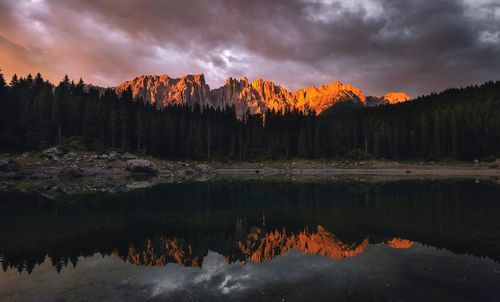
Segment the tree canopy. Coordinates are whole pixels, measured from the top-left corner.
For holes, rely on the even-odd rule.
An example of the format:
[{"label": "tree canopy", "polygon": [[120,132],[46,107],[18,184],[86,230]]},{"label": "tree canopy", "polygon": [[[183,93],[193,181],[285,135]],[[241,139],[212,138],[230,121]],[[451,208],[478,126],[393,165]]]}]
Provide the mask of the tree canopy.
[{"label": "tree canopy", "polygon": [[500,82],[488,82],[483,85],[449,89],[440,93],[420,97],[410,102],[346,111],[329,110],[326,114],[316,116],[314,112],[289,111],[283,112],[268,111],[262,115],[248,115],[239,119],[233,107],[219,108],[179,105],[174,105],[163,108],[134,99],[129,89],[118,95],[111,88],[103,92],[92,86],[86,86],[81,79],[77,84],[66,77],[56,86],[44,80],[41,75],[21,77],[14,76],[8,85],[0,73],[0,150],[4,152],[17,152],[38,150],[76,138],[90,149],[118,148],[123,150],[140,151],[150,155],[168,158],[199,159],[204,158],[227,159],[332,158],[381,158],[393,160],[416,159],[460,159],[464,160],[500,155]]}]

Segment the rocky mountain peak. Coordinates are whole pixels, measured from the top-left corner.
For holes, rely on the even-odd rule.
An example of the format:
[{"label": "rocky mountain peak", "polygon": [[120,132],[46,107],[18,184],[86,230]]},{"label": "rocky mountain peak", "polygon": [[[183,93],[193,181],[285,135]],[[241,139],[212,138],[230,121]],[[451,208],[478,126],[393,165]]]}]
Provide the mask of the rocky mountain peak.
[{"label": "rocky mountain peak", "polygon": [[411,99],[404,92],[392,92],[380,97],[366,97],[360,89],[350,84],[344,83],[338,81],[315,87],[302,88],[292,93],[285,88],[271,81],[260,78],[255,79],[251,81],[246,77],[239,79],[231,77],[227,78],[225,84],[221,87],[213,90],[207,85],[203,74],[186,75],[179,78],[171,78],[167,74],[161,75],[144,75],[123,83],[115,88],[118,93],[126,89],[130,86],[134,97],[158,106],[167,106],[173,104],[186,104],[192,106],[196,104],[203,106],[207,105],[216,108],[221,108],[234,106],[238,116],[243,116],[247,111],[252,114],[263,113],[269,109],[282,112],[295,109],[304,110],[312,109],[319,114],[337,104],[348,103],[358,107],[369,106],[376,106],[382,104],[393,104]]},{"label": "rocky mountain peak", "polygon": [[352,85],[339,82],[332,82],[328,84],[319,86],[300,89],[293,94],[297,101],[297,107],[300,109],[313,109],[318,114],[319,114],[332,106],[341,102],[349,101],[357,105],[366,105],[366,98],[360,89]]},{"label": "rocky mountain peak", "polygon": [[198,103],[201,105],[209,105],[210,100],[209,96],[210,92],[209,86],[205,82],[204,74],[188,75],[178,78],[172,78],[165,74],[163,75],[145,75],[137,77],[130,81],[124,82],[115,88],[118,93],[126,89],[130,86],[134,97],[143,99],[143,101],[160,106],[167,106],[171,104],[187,104],[192,106]]},{"label": "rocky mountain peak", "polygon": [[239,80],[232,78],[228,78],[225,85],[217,89],[211,91],[211,100],[215,107],[235,106],[236,112],[240,116],[248,111],[253,114],[258,113],[263,113],[268,109],[280,110],[291,109],[294,105],[294,100],[291,94],[284,88],[270,81],[258,79],[249,82],[248,78],[244,77]]},{"label": "rocky mountain peak", "polygon": [[389,104],[393,104],[403,102],[409,101],[411,99],[406,93],[402,92],[389,92],[382,97],[382,99],[386,100]]},{"label": "rocky mountain peak", "polygon": [[406,93],[402,92],[389,92],[381,97],[377,97],[371,96],[367,97],[367,106],[376,106],[388,104],[394,104],[409,101],[412,99]]}]

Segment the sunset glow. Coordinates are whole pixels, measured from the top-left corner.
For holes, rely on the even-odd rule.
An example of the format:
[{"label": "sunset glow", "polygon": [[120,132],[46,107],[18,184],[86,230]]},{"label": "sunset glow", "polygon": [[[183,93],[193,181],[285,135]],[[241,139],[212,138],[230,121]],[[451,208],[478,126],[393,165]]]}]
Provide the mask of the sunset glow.
[{"label": "sunset glow", "polygon": [[290,90],[327,83],[336,80],[357,85],[370,95],[382,95],[388,91],[404,91],[413,97],[452,86],[459,86],[489,80],[500,70],[500,4],[494,0],[474,1],[449,0],[436,2],[430,1],[408,1],[368,0],[346,1],[324,0],[265,1],[187,1],[77,1],[5,0],[0,2],[0,67],[8,80],[15,73],[22,75],[39,72],[53,82],[58,82],[66,74],[75,79],[82,77],[85,81],[102,87],[113,86],[139,75],[148,74],[167,74],[176,77],[188,74],[204,73],[210,87],[220,87],[228,76],[271,79]]}]

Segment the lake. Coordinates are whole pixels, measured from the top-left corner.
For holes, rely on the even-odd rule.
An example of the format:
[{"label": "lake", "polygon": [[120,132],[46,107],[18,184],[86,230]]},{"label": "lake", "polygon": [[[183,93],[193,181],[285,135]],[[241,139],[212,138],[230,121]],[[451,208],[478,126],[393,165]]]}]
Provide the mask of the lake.
[{"label": "lake", "polygon": [[0,301],[165,301],[328,301],[337,300],[360,301],[374,300],[379,301],[500,301],[500,185],[492,181],[468,179],[452,180],[355,180],[345,179],[271,180],[234,178],[199,182],[164,184],[122,193],[92,193],[65,195],[52,200],[33,193],[0,192],[0,258],[3,269],[0,273]]}]

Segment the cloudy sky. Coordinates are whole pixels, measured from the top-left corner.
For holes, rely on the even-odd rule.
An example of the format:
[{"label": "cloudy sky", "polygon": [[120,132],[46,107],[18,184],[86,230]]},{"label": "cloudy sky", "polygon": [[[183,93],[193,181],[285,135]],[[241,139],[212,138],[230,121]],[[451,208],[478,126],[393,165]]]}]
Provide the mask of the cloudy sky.
[{"label": "cloudy sky", "polygon": [[82,77],[85,81],[102,86],[112,86],[141,74],[166,74],[175,77],[190,73],[204,73],[212,88],[222,85],[228,76],[270,79],[290,89],[338,80],[359,86],[365,93],[379,95],[388,91],[401,90],[415,96],[449,87],[480,83],[489,80],[500,80],[500,2],[496,0],[293,0],[171,0],[167,1],[143,0],[0,0],[0,68],[8,80],[15,72],[22,75],[39,72],[51,81],[58,82],[65,73],[75,79]]}]

